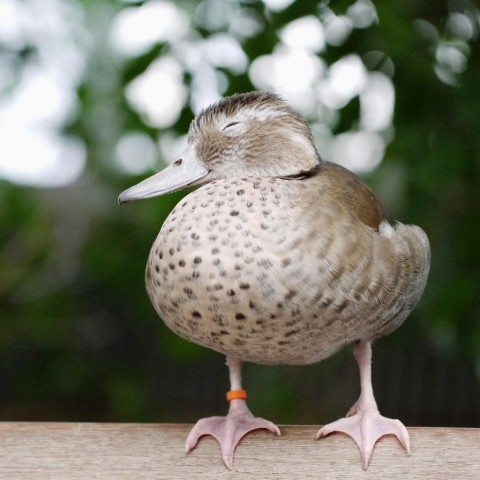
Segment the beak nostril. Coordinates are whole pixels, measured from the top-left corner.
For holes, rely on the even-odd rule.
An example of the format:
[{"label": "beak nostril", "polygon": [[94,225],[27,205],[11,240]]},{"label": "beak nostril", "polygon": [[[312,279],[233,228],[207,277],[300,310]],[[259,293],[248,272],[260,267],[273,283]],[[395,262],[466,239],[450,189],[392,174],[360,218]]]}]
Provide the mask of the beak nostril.
[{"label": "beak nostril", "polygon": [[180,159],[176,160],[173,164],[175,166],[179,166],[181,165],[183,161],[182,159]]}]

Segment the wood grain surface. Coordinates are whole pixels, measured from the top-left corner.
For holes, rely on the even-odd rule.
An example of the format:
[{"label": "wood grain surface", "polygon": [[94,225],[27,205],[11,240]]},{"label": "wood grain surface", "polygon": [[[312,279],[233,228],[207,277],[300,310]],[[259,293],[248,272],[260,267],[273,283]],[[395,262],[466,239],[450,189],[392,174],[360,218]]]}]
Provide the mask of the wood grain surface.
[{"label": "wood grain surface", "polygon": [[480,429],[452,428],[410,428],[412,454],[408,457],[395,438],[387,437],[377,444],[371,464],[367,472],[361,469],[358,448],[348,436],[336,434],[315,442],[314,436],[319,426],[281,426],[282,436],[278,437],[266,431],[255,431],[242,441],[236,451],[233,470],[227,470],[221,460],[218,445],[212,437],[204,437],[190,454],[184,453],[184,442],[191,425],[154,424],[43,423],[6,423],[0,423],[0,478],[29,480],[130,479],[243,479],[424,479],[480,479]]}]

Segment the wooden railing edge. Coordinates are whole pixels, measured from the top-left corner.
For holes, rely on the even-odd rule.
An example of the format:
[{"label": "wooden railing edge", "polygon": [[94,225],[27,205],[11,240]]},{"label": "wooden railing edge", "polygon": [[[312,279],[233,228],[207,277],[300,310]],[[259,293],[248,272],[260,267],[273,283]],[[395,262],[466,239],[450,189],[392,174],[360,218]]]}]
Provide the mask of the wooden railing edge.
[{"label": "wooden railing edge", "polygon": [[203,437],[195,449],[187,455],[184,449],[184,442],[191,425],[179,424],[72,423],[0,422],[0,479],[52,479],[72,480],[93,478],[106,479],[201,479],[242,477],[242,479],[308,478],[429,479],[480,479],[480,428],[409,427],[412,452],[409,456],[394,437],[385,437],[376,444],[369,470],[361,470],[359,452],[355,443],[346,435],[334,434],[318,441],[313,438],[319,426],[301,425],[279,426],[283,434],[279,437],[266,431],[255,431],[245,437],[236,450],[233,469],[228,471],[222,462],[218,445],[212,437]]}]

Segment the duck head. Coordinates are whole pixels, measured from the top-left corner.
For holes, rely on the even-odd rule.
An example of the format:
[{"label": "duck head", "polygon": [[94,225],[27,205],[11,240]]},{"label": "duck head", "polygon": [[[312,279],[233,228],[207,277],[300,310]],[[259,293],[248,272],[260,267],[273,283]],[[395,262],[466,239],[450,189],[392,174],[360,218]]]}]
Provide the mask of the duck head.
[{"label": "duck head", "polygon": [[234,177],[266,177],[289,178],[302,176],[314,171],[319,167],[320,161],[309,127],[303,118],[296,112],[278,95],[268,92],[252,92],[227,97],[213,104],[201,112],[191,123],[188,134],[187,147],[179,158],[163,170],[123,192],[119,197],[119,204],[134,200],[148,198],[173,192],[189,186],[204,184],[215,180]]}]

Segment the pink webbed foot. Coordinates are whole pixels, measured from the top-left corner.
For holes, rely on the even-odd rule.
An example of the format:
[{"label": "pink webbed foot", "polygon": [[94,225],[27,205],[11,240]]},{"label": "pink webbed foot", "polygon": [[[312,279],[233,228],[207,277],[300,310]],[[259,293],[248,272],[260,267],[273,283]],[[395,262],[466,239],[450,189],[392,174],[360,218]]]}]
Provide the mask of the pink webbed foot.
[{"label": "pink webbed foot", "polygon": [[354,353],[359,367],[361,391],[360,397],[348,413],[346,417],[326,425],[317,432],[317,439],[335,432],[342,432],[352,437],[360,449],[363,469],[367,469],[370,462],[374,446],[379,439],[386,435],[395,435],[409,455],[410,449],[409,435],[404,425],[398,420],[390,419],[380,415],[373,393],[371,378],[371,341],[361,341],[355,346]]},{"label": "pink webbed foot", "polygon": [[190,432],[186,441],[185,448],[187,453],[195,447],[200,437],[204,435],[211,435],[219,442],[223,460],[227,468],[231,469],[233,465],[233,458],[235,449],[240,440],[249,432],[258,429],[266,429],[280,436],[280,431],[276,425],[271,422],[264,419],[254,417],[249,410],[244,400],[233,400],[230,405],[230,409],[228,415],[224,417],[218,416],[206,418],[199,420]]},{"label": "pink webbed foot", "polygon": [[406,450],[409,455],[410,449],[409,435],[406,428],[399,420],[391,419],[382,416],[377,409],[359,410],[353,407],[352,415],[338,420],[322,427],[318,432],[316,436],[317,439],[335,432],[342,432],[352,437],[359,447],[362,461],[362,468],[366,470],[370,462],[374,446],[379,439],[386,435],[395,435]]}]

